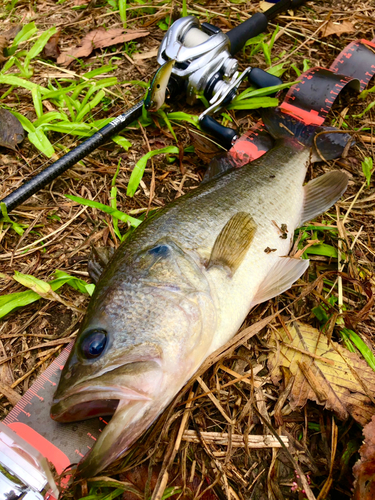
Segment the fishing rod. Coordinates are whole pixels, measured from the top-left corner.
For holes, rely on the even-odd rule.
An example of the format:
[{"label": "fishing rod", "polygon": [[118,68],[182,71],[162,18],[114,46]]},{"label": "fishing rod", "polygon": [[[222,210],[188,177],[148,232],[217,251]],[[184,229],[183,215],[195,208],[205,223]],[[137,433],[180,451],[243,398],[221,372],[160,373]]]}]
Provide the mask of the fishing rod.
[{"label": "fishing rod", "polygon": [[[238,62],[233,56],[243,48],[248,40],[264,32],[272,19],[282,12],[301,5],[307,0],[280,0],[267,11],[257,13],[225,34],[217,27],[208,23],[200,23],[195,17],[190,16],[177,20],[168,30],[161,44],[158,54],[158,63],[162,65],[173,59],[176,61],[172,71],[172,76],[168,85],[169,99],[176,98],[181,91],[186,91],[188,104],[193,104],[199,96],[204,96],[212,105],[199,116],[201,128],[216,137],[218,142],[229,149],[237,138],[236,130],[221,126],[211,115],[221,107],[227,105],[235,96],[240,84],[246,75],[250,83],[258,87],[267,87],[282,84],[280,79],[258,68],[248,68],[240,75],[238,71]],[[92,136],[67,153],[1,200],[9,213],[74,165],[107,141],[111,137],[120,132],[141,116],[146,99],[142,99],[126,112],[118,116]]]}]

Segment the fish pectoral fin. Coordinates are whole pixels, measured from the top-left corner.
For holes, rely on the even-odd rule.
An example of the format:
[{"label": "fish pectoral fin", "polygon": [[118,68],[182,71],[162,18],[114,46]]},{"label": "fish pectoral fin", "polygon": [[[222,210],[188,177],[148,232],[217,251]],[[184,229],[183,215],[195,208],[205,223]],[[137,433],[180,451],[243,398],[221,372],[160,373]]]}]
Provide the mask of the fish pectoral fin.
[{"label": "fish pectoral fin", "polygon": [[217,237],[213,247],[208,265],[208,269],[214,266],[228,267],[231,271],[233,275],[243,260],[253,240],[257,228],[254,219],[247,212],[238,212],[227,222]]},{"label": "fish pectoral fin", "polygon": [[252,307],[256,305],[272,298],[280,294],[289,289],[296,280],[305,272],[309,265],[309,260],[296,259],[287,257],[281,257],[274,267],[271,269],[269,274],[261,284],[251,304]]},{"label": "fish pectoral fin", "polygon": [[329,172],[307,183],[304,187],[304,204],[299,225],[311,220],[327,210],[340,198],[347,188],[348,181],[348,177],[345,173],[338,171],[332,171],[334,172]]},{"label": "fish pectoral fin", "polygon": [[91,250],[88,261],[88,271],[89,275],[96,285],[101,275],[104,269],[113,255],[116,250],[112,247],[107,246],[105,247],[92,247]]}]

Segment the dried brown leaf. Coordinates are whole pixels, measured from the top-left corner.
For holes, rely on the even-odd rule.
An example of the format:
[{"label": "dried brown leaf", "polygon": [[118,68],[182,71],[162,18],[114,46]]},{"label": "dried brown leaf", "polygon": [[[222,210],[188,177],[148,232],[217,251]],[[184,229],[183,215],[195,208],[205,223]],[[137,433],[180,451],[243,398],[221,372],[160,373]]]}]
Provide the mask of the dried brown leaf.
[{"label": "dried brown leaf", "polygon": [[355,353],[351,353],[336,343],[332,342],[327,347],[327,338],[318,330],[306,324],[296,322],[288,328],[291,340],[284,328],[272,333],[271,344],[276,346],[277,341],[281,343],[279,354],[275,352],[269,358],[268,365],[270,370],[273,383],[278,384],[282,376],[280,366],[288,367],[295,379],[289,398],[290,405],[293,410],[299,407],[303,407],[309,399],[335,412],[342,419],[346,419],[350,415],[361,424],[365,425],[375,413],[375,406],[372,401],[375,394],[375,372]]},{"label": "dried brown leaf", "polygon": [[50,38],[44,48],[43,52],[43,56],[48,59],[50,59],[57,60],[61,53],[60,49],[58,45],[61,31],[58,31]]},{"label": "dried brown leaf", "polygon": [[149,32],[141,30],[128,30],[124,32],[123,28],[115,28],[107,30],[101,27],[88,33],[82,40],[79,46],[71,49],[61,54],[57,59],[57,63],[63,66],[67,66],[73,62],[75,58],[88,57],[94,49],[107,47],[121,43],[127,42],[138,38],[147,36]]},{"label": "dried brown leaf", "polygon": [[354,25],[349,21],[344,21],[340,23],[332,22],[334,21],[329,21],[322,31],[321,36],[325,37],[329,36],[333,34],[339,36],[344,33],[349,33],[354,32],[356,31]]},{"label": "dried brown leaf", "polygon": [[24,138],[24,131],[21,124],[17,118],[11,113],[7,110],[0,108],[0,145],[9,149],[15,150],[17,144],[21,142]]},{"label": "dried brown leaf", "polygon": [[375,417],[373,417],[370,423],[369,423],[364,427],[363,432],[365,438],[364,442],[359,451],[361,457],[353,467],[353,472],[356,479],[354,486],[354,491],[353,500],[373,500],[375,497]]},{"label": "dried brown leaf", "polygon": [[3,33],[2,32],[2,36],[3,36],[9,41],[15,38],[17,34],[21,31],[22,27],[22,25],[20,25],[16,24],[18,25],[13,25],[10,29]]},{"label": "dried brown leaf", "polygon": [[0,36],[0,63],[1,63],[7,60],[7,58],[4,54],[4,49],[6,49],[8,45],[8,41],[5,36]]},{"label": "dried brown leaf", "polygon": [[195,151],[197,155],[203,162],[207,164],[217,155],[223,151],[218,145],[207,137],[193,131],[189,131],[190,138],[193,145],[194,145]]}]

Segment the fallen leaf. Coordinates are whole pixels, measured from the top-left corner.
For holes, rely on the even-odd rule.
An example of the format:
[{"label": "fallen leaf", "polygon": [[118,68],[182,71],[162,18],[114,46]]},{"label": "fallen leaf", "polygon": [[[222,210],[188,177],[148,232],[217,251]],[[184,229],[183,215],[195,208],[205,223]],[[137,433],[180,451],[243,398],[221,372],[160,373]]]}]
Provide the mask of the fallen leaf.
[{"label": "fallen leaf", "polygon": [[213,158],[220,153],[223,153],[223,149],[221,148],[214,142],[207,137],[193,131],[189,129],[189,133],[192,145],[194,146],[195,152],[200,159],[206,164],[210,163]]},{"label": "fallen leaf", "polygon": [[53,36],[51,36],[44,48],[43,51],[43,57],[50,59],[57,60],[57,59],[61,53],[60,49],[58,45],[60,35],[61,31],[57,31]]},{"label": "fallen leaf", "polygon": [[115,28],[107,30],[101,27],[88,33],[82,40],[79,46],[71,49],[61,54],[57,59],[57,63],[63,66],[67,66],[73,62],[77,58],[88,57],[94,49],[103,48],[121,43],[127,42],[138,38],[147,36],[150,32],[139,30],[128,30],[124,32],[123,28]]},{"label": "fallen leaf", "polygon": [[263,12],[264,12],[273,7],[274,5],[273,3],[262,0],[259,4],[259,9]]},{"label": "fallen leaf", "polygon": [[375,497],[375,417],[373,417],[370,423],[369,423],[364,427],[363,432],[365,439],[363,444],[359,450],[361,459],[356,462],[353,468],[353,473],[355,477],[353,500],[373,500]]},{"label": "fallen leaf", "polygon": [[347,21],[343,21],[342,23],[338,23],[331,21],[329,21],[322,31],[321,36],[325,37],[329,36],[333,34],[339,36],[344,33],[349,33],[354,32],[356,31],[354,26],[351,22]]},{"label": "fallen leaf", "polygon": [[20,25],[16,24],[18,25],[13,25],[10,29],[3,33],[2,32],[2,36],[3,36],[9,41],[15,38],[17,34],[21,31],[22,27],[22,25]]},{"label": "fallen leaf", "polygon": [[269,356],[268,365],[273,383],[278,384],[282,376],[280,366],[287,367],[295,378],[289,397],[290,407],[294,410],[305,405],[308,400],[312,400],[330,410],[334,411],[340,419],[345,420],[351,415],[356,421],[363,425],[369,422],[375,413],[375,406],[373,402],[375,395],[375,373],[364,360],[360,358],[358,354],[350,352],[333,341],[327,347],[327,337],[318,330],[310,326],[295,321],[287,332],[282,328],[272,333],[271,345],[279,347]]},{"label": "fallen leaf", "polygon": [[21,124],[17,118],[11,113],[7,110],[0,108],[0,145],[9,149],[15,150],[18,143],[22,142],[25,134]]},{"label": "fallen leaf", "polygon": [[8,45],[8,40],[4,37],[6,36],[0,36],[0,63],[1,63],[7,60],[7,58],[4,54],[4,49],[6,49]]}]

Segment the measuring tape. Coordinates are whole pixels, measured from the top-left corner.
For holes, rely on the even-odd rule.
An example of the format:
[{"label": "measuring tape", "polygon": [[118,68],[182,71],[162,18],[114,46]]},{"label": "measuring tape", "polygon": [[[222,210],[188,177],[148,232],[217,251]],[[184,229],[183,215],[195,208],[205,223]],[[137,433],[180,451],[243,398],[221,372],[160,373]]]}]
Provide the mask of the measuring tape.
[{"label": "measuring tape", "polygon": [[[53,465],[59,475],[72,465],[77,463],[87,454],[107,423],[105,419],[99,417],[77,423],[61,424],[50,419],[50,409],[53,397],[61,372],[74,343],[67,346],[62,352],[38,378],[2,422],[19,438],[18,448],[22,450],[22,443],[27,442]],[[313,68],[302,74],[298,82],[290,88],[280,107],[282,111],[295,117],[307,124],[321,125],[324,121],[339,93],[348,85],[358,91],[363,90],[375,73],[375,43],[361,40],[349,44],[335,60],[329,69]],[[226,155],[210,165],[210,176],[230,167],[240,167],[261,156],[273,146],[273,140],[260,122],[239,138]],[[0,428],[0,464],[8,471],[2,445],[9,446],[9,436]],[[11,470],[21,480],[32,473],[32,464],[29,470],[24,469],[24,476]],[[0,496],[2,491],[3,481],[9,480],[2,474],[0,468]],[[51,492],[31,498],[54,498]],[[66,486],[69,477],[64,477],[61,482],[60,487]]]},{"label": "measuring tape", "polygon": [[[73,341],[62,352],[37,379],[5,418],[2,422],[19,437],[18,445],[22,450],[24,441],[30,445],[52,464],[58,475],[62,473],[72,465],[76,464],[88,453],[107,423],[105,419],[101,417],[75,423],[62,424],[51,419],[50,412],[53,396],[60,378],[61,372],[73,346]],[[25,476],[33,474],[33,463],[25,463],[23,472]],[[69,475],[61,477],[60,489],[66,487],[69,481]],[[54,498],[47,487],[46,496],[37,497],[51,500]],[[0,499],[3,500],[2,494],[2,479],[0,473]],[[0,447],[0,463],[5,468],[4,462]],[[2,440],[2,432],[0,426],[0,445]],[[25,479],[17,474],[18,479]]]},{"label": "measuring tape", "polygon": [[[318,67],[310,69],[302,74],[297,83],[290,88],[279,108],[285,113],[290,115],[306,124],[319,126],[323,124],[335,100],[341,91],[347,86],[357,91],[363,91],[375,73],[375,41],[358,40],[351,43],[343,50],[328,69]],[[266,132],[263,124],[260,122],[240,137],[228,152],[225,159],[232,166],[238,168],[262,156],[272,145],[265,149],[269,144],[273,144],[272,138],[267,141],[265,137]]]}]

